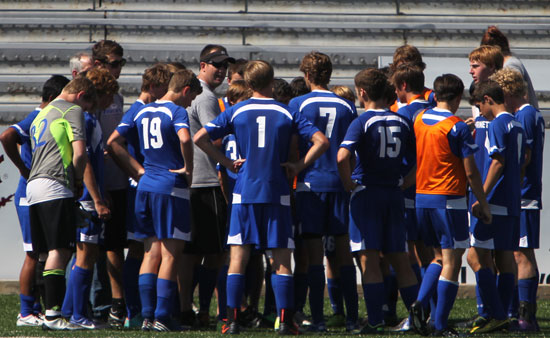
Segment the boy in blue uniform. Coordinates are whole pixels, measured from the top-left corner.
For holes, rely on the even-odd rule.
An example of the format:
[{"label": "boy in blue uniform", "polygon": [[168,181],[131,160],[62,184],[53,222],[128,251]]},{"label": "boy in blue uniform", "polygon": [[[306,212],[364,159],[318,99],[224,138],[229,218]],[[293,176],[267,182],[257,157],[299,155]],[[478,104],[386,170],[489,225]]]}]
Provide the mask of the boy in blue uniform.
[{"label": "boy in blue uniform", "polygon": [[[137,113],[129,126],[122,126],[113,133],[108,142],[112,156],[119,157],[118,161],[127,162],[133,169],[133,177],[139,181],[137,191],[135,209],[137,221],[136,238],[144,238],[145,255],[140,269],[139,286],[142,306],[143,330],[169,331],[177,328],[171,323],[176,292],[176,262],[180,259],[184,240],[189,241],[190,234],[189,184],[193,170],[192,147],[187,114],[185,109],[201,91],[200,83],[189,69],[176,72],[170,81],[167,92],[160,100],[145,106]],[[127,153],[122,144],[125,132],[137,127],[141,152],[144,157],[143,167]]]},{"label": "boy in blue uniform", "polygon": [[[534,249],[539,248],[540,225],[540,209],[542,209],[542,171],[544,138],[545,134],[544,121],[539,111],[526,100],[527,86],[521,74],[515,70],[505,68],[492,75],[491,79],[497,82],[503,90],[505,97],[505,104],[510,111],[515,112],[516,119],[521,123],[525,133],[526,153],[526,167],[521,192],[520,237],[519,250],[515,252],[515,257],[518,268],[519,314],[519,329],[526,331],[538,331],[538,326],[535,315],[536,309],[536,298],[539,276]],[[512,313],[518,310],[514,307]]]},{"label": "boy in blue uniform", "polygon": [[[338,169],[345,189],[352,193],[350,203],[350,221],[349,230],[351,251],[358,253],[362,267],[364,295],[368,314],[368,322],[359,333],[383,333],[383,313],[382,308],[385,301],[384,283],[380,265],[380,252],[384,254],[396,272],[403,301],[408,308],[417,296],[418,284],[410,265],[405,250],[404,203],[402,188],[401,164],[406,155],[409,161],[414,161],[414,136],[412,126],[409,120],[389,111],[388,106],[388,97],[393,91],[386,77],[379,69],[365,69],[355,76],[356,93],[367,111],[351,123],[338,152]],[[411,184],[412,175],[407,175],[407,185]],[[355,159],[356,164],[352,173],[352,163]]]},{"label": "boy in blue uniform", "polygon": [[[26,254],[19,278],[20,288],[20,311],[17,317],[16,326],[40,326],[43,320],[38,317],[41,311],[38,289],[38,279],[35,273],[38,263],[38,273],[43,274],[44,262],[38,262],[38,254],[33,251],[30,226],[29,209],[26,197],[26,188],[32,156],[29,134],[31,124],[42,108],[46,106],[61,93],[62,89],[70,81],[63,76],[54,75],[44,83],[42,91],[42,103],[23,120],[7,129],[0,135],[0,139],[7,155],[19,170],[21,175],[15,195],[15,205],[22,233],[24,250]],[[21,144],[20,153],[16,146]]]},{"label": "boy in blue uniform", "polygon": [[[322,131],[329,140],[331,147],[311,166],[305,169],[298,177],[296,192],[296,197],[298,220],[298,230],[307,253],[309,265],[307,279],[309,286],[309,300],[313,323],[309,330],[321,332],[326,331],[323,312],[325,281],[324,260],[322,236],[334,236],[336,247],[335,256],[338,260],[336,267],[340,267],[342,285],[341,289],[346,300],[347,310],[347,327],[351,332],[355,327],[358,316],[355,269],[349,247],[348,223],[349,211],[349,192],[345,191],[339,178],[336,157],[338,149],[350,124],[358,116],[354,104],[327,90],[332,71],[332,63],[327,55],[317,52],[311,52],[303,57],[300,67],[306,81],[311,90],[308,94],[292,99],[289,105],[291,109],[298,111],[315,126]],[[302,140],[299,145],[299,153],[305,155],[310,146],[307,140]]]},{"label": "boy in blue uniform", "polygon": [[[480,220],[474,217],[470,228],[472,249],[468,251],[468,262],[476,274],[476,278],[481,298],[491,318],[485,325],[472,327],[472,332],[484,333],[508,327],[508,323],[506,311],[513,295],[515,280],[515,262],[513,252],[517,251],[519,242],[519,219],[521,208],[521,192],[520,179],[524,164],[524,149],[525,141],[523,129],[520,123],[505,109],[503,92],[498,83],[489,80],[477,84],[471,100],[478,105],[482,115],[491,122],[488,129],[488,142],[482,151],[487,151],[488,159],[482,175],[484,179],[484,190],[493,215],[492,223],[488,225],[481,224]],[[499,275],[497,281],[493,268],[492,250],[494,250],[495,260]]]},{"label": "boy in blue uniform", "polygon": [[[217,162],[234,172],[242,165],[234,188],[228,242],[231,247],[231,257],[227,280],[228,322],[222,329],[223,333],[239,333],[238,314],[244,290],[244,274],[252,246],[271,250],[273,270],[272,282],[279,314],[281,319],[280,334],[297,334],[297,329],[293,321],[293,285],[291,265],[291,253],[294,246],[290,208],[290,186],[288,180],[315,161],[328,147],[328,141],[321,132],[299,114],[272,99],[273,68],[266,61],[252,61],[247,64],[244,74],[245,81],[253,91],[252,98],[231,107],[197,133],[194,138],[195,143]],[[210,142],[231,133],[235,134],[238,150],[244,160],[232,161]],[[311,140],[313,145],[305,156],[297,162],[287,162],[291,138],[294,133],[298,133],[302,138]]]}]

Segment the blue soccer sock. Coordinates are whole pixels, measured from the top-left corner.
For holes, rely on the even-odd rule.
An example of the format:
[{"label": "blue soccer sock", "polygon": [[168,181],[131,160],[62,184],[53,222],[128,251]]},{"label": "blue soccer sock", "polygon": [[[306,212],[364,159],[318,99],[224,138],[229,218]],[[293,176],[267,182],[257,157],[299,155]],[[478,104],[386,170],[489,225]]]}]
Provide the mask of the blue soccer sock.
[{"label": "blue soccer sock", "polygon": [[397,281],[395,273],[392,268],[389,274],[384,276],[384,287],[386,294],[385,303],[386,307],[385,311],[385,315],[396,315],[396,307],[398,298],[398,294]]},{"label": "blue soccer sock", "polygon": [[536,273],[537,274],[533,277],[529,279],[531,279],[530,290],[530,303],[535,304],[536,304],[537,294],[539,282],[538,283],[539,277],[539,272],[537,268]]},{"label": "blue soccer sock", "polygon": [[525,279],[519,279],[518,282],[518,287],[519,301],[531,303],[535,303],[536,299],[537,298],[533,299],[532,294],[534,288],[535,290],[538,285],[538,280],[534,279],[537,277],[533,278]]},{"label": "blue soccer sock", "polygon": [[435,263],[431,263],[426,269],[418,292],[417,300],[422,303],[424,308],[428,308],[430,300],[435,293],[438,283],[439,278],[441,273],[442,267],[441,265]]},{"label": "blue soccer sock", "polygon": [[383,323],[384,317],[382,309],[385,301],[385,292],[384,283],[373,283],[363,284],[364,296],[367,309],[368,321],[368,325],[374,326]]},{"label": "blue soccer sock", "polygon": [[511,299],[510,304],[507,311],[508,311],[508,317],[511,318],[516,318],[516,320],[519,316],[519,294],[518,285],[515,285],[513,293]]},{"label": "blue soccer sock", "polygon": [[482,299],[478,284],[476,283],[475,287],[476,295],[476,300],[478,315],[484,318],[488,319],[489,317],[489,313],[488,313],[486,308],[483,303],[483,299]]},{"label": "blue soccer sock", "polygon": [[39,300],[35,298],[35,301],[33,305],[33,312],[35,315],[43,313],[42,312],[42,306]]},{"label": "blue soccer sock", "polygon": [[506,315],[500,299],[497,288],[496,283],[496,279],[494,273],[490,269],[486,268],[485,269],[481,269],[475,273],[477,282],[482,300],[484,305],[486,305],[487,310],[492,318],[499,320],[505,319]]},{"label": "blue soccer sock", "polygon": [[277,315],[280,315],[282,309],[294,310],[294,283],[292,275],[272,274],[272,285],[274,293],[277,310]]},{"label": "blue soccer sock", "polygon": [[35,300],[35,297],[31,296],[27,296],[22,294],[20,294],[20,313],[22,317],[25,317],[29,315],[34,313],[33,308]]},{"label": "blue soccer sock", "polygon": [[93,271],[81,268],[75,265],[71,274],[72,285],[73,299],[73,310],[72,317],[76,320],[87,317],[87,309],[88,301],[90,293]]},{"label": "blue soccer sock", "polygon": [[154,313],[155,319],[165,322],[169,319],[173,312],[174,308],[174,299],[176,295],[177,283],[174,281],[158,278],[156,288],[157,286],[157,291],[156,308]]},{"label": "blue soccer sock", "polygon": [[222,320],[227,318],[227,277],[228,265],[223,265],[218,274],[217,284],[216,286],[218,293],[218,313],[219,311],[218,320]]},{"label": "blue soccer sock", "polygon": [[308,274],[304,273],[294,273],[294,281],[295,297],[294,301],[295,305],[295,309],[300,312],[303,311],[307,297],[308,285]]},{"label": "blue soccer sock", "polygon": [[435,326],[436,330],[442,330],[448,327],[448,318],[456,297],[458,289],[458,282],[450,281],[442,277],[440,277],[437,291],[438,295],[438,299],[436,308],[435,313]]},{"label": "blue soccer sock", "polygon": [[324,306],[324,296],[325,280],[324,265],[310,265],[308,271],[308,282],[310,290],[309,293],[309,301],[312,318],[314,325],[318,325],[324,323],[324,318],[323,314]]},{"label": "blue soccer sock", "polygon": [[419,285],[415,284],[404,288],[400,288],[399,291],[403,302],[407,310],[409,310],[412,303],[416,300],[418,295]]},{"label": "blue soccer sock", "polygon": [[142,307],[141,312],[143,318],[152,319],[154,318],[155,307],[156,303],[157,278],[156,274],[148,273],[139,275],[139,285],[140,299]]},{"label": "blue soccer sock", "polygon": [[500,273],[497,277],[497,286],[502,305],[504,309],[507,313],[509,308],[513,297],[515,285],[515,275],[512,273]]},{"label": "blue soccer sock", "polygon": [[74,278],[73,271],[76,266],[77,265],[73,265],[71,269],[69,271],[69,276],[67,280],[67,282],[64,299],[63,300],[61,311],[62,316],[66,318],[70,318],[72,316],[73,312],[73,298],[74,294],[73,287],[74,284],[73,279]]},{"label": "blue soccer sock", "polygon": [[422,281],[422,275],[420,267],[417,263],[413,263],[415,264],[411,264],[411,267],[417,279],[418,286],[419,285],[420,285]]},{"label": "blue soccer sock", "polygon": [[233,273],[229,273],[227,277],[227,307],[240,309],[245,287],[245,276],[241,274]]},{"label": "blue soccer sock", "polygon": [[140,313],[141,309],[141,305],[140,298],[138,281],[139,277],[139,271],[141,264],[142,260],[137,259],[132,257],[127,257],[124,263],[123,268],[123,282],[124,290],[127,312],[127,317],[131,319]]},{"label": "blue soccer sock", "polygon": [[342,293],[340,287],[341,282],[340,278],[327,278],[327,287],[332,310],[334,314],[344,314],[344,303]]},{"label": "blue soccer sock", "polygon": [[199,281],[199,305],[200,311],[208,313],[209,311],[211,301],[213,292],[216,285],[218,274],[218,269],[211,269],[204,266],[200,272]]},{"label": "blue soccer sock", "polygon": [[340,267],[340,273],[341,289],[345,299],[346,311],[346,321],[350,323],[356,323],[358,318],[358,300],[357,287],[356,270],[354,265],[348,265]]},{"label": "blue soccer sock", "polygon": [[264,312],[264,316],[267,316],[271,314],[275,314],[276,311],[275,298],[271,281],[273,273],[271,270],[271,265],[267,264],[266,263],[265,284],[265,293]]}]

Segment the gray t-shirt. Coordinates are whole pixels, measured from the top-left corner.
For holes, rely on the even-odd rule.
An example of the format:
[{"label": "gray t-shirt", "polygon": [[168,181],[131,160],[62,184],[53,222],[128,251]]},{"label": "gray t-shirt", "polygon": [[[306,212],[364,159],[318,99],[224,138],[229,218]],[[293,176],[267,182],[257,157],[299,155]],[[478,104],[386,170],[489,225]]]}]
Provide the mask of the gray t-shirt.
[{"label": "gray t-shirt", "polygon": [[[205,82],[200,80],[203,90],[201,94],[195,98],[188,112],[190,124],[190,131],[192,136],[205,125],[213,120],[221,113],[217,97]],[[217,176],[216,162],[194,144],[194,163],[192,188],[201,187],[212,187],[219,186],[218,175]]]},{"label": "gray t-shirt", "polygon": [[[113,99],[113,103],[106,109],[97,113],[98,119],[101,126],[103,136],[104,148],[105,148],[107,140],[118,125],[123,115],[123,98],[121,94],[116,94]],[[104,165],[104,185],[106,190],[109,191],[124,189],[128,187],[128,177],[116,164],[110,156],[106,155]]]},{"label": "gray t-shirt", "polygon": [[67,188],[73,190],[74,184],[73,149],[71,142],[86,139],[84,117],[81,107],[73,103],[68,102],[62,99],[56,99],[43,109],[40,112],[32,123],[30,129],[31,146],[33,150],[31,169],[28,182],[38,178],[45,178],[55,180],[62,184]]},{"label": "gray t-shirt", "polygon": [[510,68],[519,71],[522,75],[524,80],[527,84],[527,99],[529,103],[537,109],[539,109],[538,100],[528,72],[522,63],[518,58],[514,56],[509,56],[505,61],[503,65],[504,68]]}]

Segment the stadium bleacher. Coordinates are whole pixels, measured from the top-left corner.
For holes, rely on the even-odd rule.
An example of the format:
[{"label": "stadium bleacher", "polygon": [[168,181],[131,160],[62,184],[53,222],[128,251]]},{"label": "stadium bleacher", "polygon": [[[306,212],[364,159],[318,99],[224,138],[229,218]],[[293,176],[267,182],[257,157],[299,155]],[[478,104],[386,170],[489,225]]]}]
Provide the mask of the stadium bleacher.
[{"label": "stadium bleacher", "polygon": [[16,1],[0,0],[0,120],[4,122],[19,120],[34,107],[39,100],[41,85],[50,74],[69,74],[68,60],[76,52],[90,48],[93,43],[102,39],[114,39],[123,45],[128,63],[123,70],[120,80],[122,94],[127,98],[126,103],[133,102],[139,92],[141,71],[157,61],[180,61],[192,69],[198,69],[197,55],[205,43],[219,42],[227,46],[232,56],[250,59],[265,59],[274,65],[277,76],[289,79],[299,75],[298,64],[304,54],[315,49],[331,55],[334,66],[333,84],[351,85],[353,77],[360,69],[369,66],[382,66],[397,46],[407,43],[417,46],[428,61],[428,72],[432,61],[434,69],[466,74],[463,80],[469,83],[467,55],[479,42],[488,25],[496,24],[508,36],[514,53],[526,62],[530,74],[537,74],[542,80],[533,79],[544,115],[550,115],[545,109],[550,108],[550,86],[544,81],[550,61],[550,42],[547,38],[550,28],[550,2],[539,0],[473,1],[469,0],[409,1],[404,0],[370,1],[242,1],[210,0],[168,1],[38,0]]}]

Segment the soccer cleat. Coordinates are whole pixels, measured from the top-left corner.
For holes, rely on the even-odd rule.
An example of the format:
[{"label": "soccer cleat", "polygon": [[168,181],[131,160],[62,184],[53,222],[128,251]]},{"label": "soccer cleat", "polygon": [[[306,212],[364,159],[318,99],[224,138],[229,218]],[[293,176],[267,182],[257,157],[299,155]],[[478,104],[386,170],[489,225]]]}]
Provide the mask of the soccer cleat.
[{"label": "soccer cleat", "polygon": [[51,320],[45,319],[41,327],[45,330],[76,330],[80,328],[73,324],[72,324],[64,318],[62,317],[58,317],[56,318]]},{"label": "soccer cleat", "polygon": [[299,311],[294,313],[294,320],[297,325],[302,326],[308,326],[312,325],[311,319],[302,312],[303,311]]},{"label": "soccer cleat", "polygon": [[195,317],[197,317],[196,313],[192,310],[186,310],[188,311],[183,311],[181,314],[181,324],[184,328],[189,329],[190,329],[196,326],[197,318]]},{"label": "soccer cleat", "polygon": [[204,328],[208,328],[210,325],[210,320],[209,313],[207,312],[199,312],[197,316],[198,320],[199,327]]},{"label": "soccer cleat", "polygon": [[78,320],[75,320],[72,316],[69,322],[73,325],[77,327],[82,330],[92,330],[105,329],[107,326],[94,321],[88,319],[84,317]]},{"label": "soccer cleat", "polygon": [[525,319],[521,319],[517,322],[517,326],[515,328],[518,330],[516,331],[527,332],[538,332],[539,330],[537,326],[532,322]]},{"label": "soccer cleat", "polygon": [[415,301],[411,306],[409,311],[411,320],[410,323],[414,331],[421,335],[426,336],[430,334],[429,329],[427,324],[427,320],[425,312],[421,302]]},{"label": "soccer cleat", "polygon": [[326,326],[331,328],[336,327],[341,327],[345,326],[346,322],[345,316],[342,314],[333,314],[326,322]]},{"label": "soccer cleat", "polygon": [[113,328],[122,328],[124,325],[125,318],[125,314],[121,312],[113,312],[113,311],[112,307],[109,313],[108,319],[107,321],[109,325]]},{"label": "soccer cleat", "polygon": [[461,335],[455,330],[452,328],[448,327],[442,330],[437,330],[432,333],[432,336],[441,337],[460,337]]},{"label": "soccer cleat", "polygon": [[30,314],[24,317],[22,317],[20,313],[17,316],[16,326],[21,327],[25,326],[32,327],[41,326],[43,323],[43,319],[40,318],[40,317],[33,314]]},{"label": "soccer cleat", "polygon": [[141,326],[141,330],[144,331],[152,331],[153,329],[153,321],[151,319],[145,318],[144,318]]},{"label": "soccer cleat", "polygon": [[394,332],[407,332],[411,330],[411,327],[409,317],[405,318],[396,326],[395,326],[389,330],[391,331]]},{"label": "soccer cleat", "polygon": [[353,332],[359,329],[359,325],[355,322],[346,322],[345,327],[346,328],[346,332]]},{"label": "soccer cleat", "polygon": [[153,322],[152,329],[153,331],[162,332],[182,331],[185,329],[184,328],[176,323],[169,319],[166,321],[162,321],[157,319]]},{"label": "soccer cleat", "polygon": [[352,332],[354,335],[373,334],[384,334],[384,324],[382,323],[372,326],[368,323],[365,325],[360,329]]},{"label": "soccer cleat", "polygon": [[281,317],[277,316],[274,323],[274,330],[277,331],[279,330],[280,326],[280,318]]},{"label": "soccer cleat", "polygon": [[457,327],[462,328],[467,328],[471,329],[475,327],[481,327],[485,325],[489,320],[486,318],[479,315],[476,315],[471,319],[467,321],[461,322],[457,324]]},{"label": "soccer cleat", "polygon": [[471,329],[470,333],[474,333],[478,334],[483,333],[488,333],[497,331],[505,329],[507,329],[509,324],[509,320],[507,318],[502,320],[492,319],[483,326],[481,327],[475,327]]},{"label": "soccer cleat", "polygon": [[293,311],[286,309],[281,309],[280,317],[279,324],[280,322],[278,333],[280,335],[298,335],[302,334],[302,332],[294,321],[294,315]]},{"label": "soccer cleat", "polygon": [[307,327],[306,332],[311,333],[327,333],[327,329],[324,323],[321,323],[317,324],[313,324]]},{"label": "soccer cleat", "polygon": [[127,329],[137,329],[141,328],[143,321],[143,320],[142,316],[138,314],[134,317],[130,319],[131,318],[126,317],[124,324],[124,328]]},{"label": "soccer cleat", "polygon": [[232,308],[228,307],[227,310],[227,319],[226,323],[222,326],[221,333],[224,334],[239,334],[240,332],[240,327],[239,322],[241,314],[238,308]]}]

